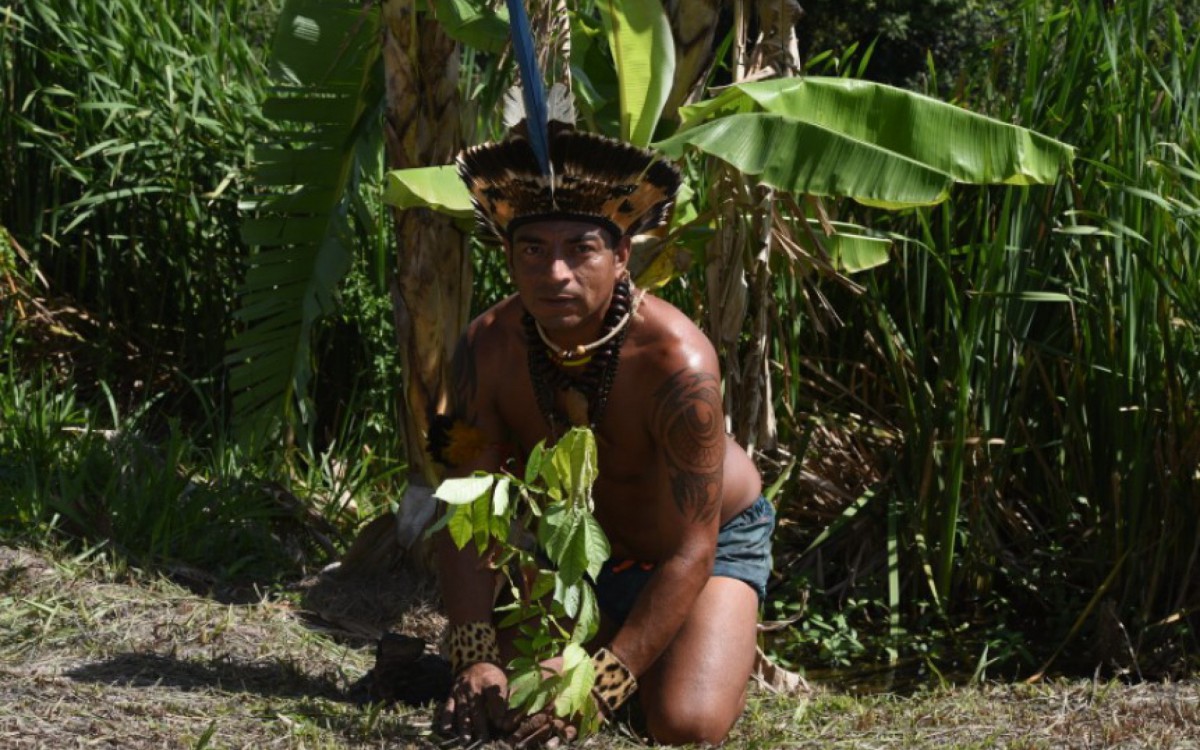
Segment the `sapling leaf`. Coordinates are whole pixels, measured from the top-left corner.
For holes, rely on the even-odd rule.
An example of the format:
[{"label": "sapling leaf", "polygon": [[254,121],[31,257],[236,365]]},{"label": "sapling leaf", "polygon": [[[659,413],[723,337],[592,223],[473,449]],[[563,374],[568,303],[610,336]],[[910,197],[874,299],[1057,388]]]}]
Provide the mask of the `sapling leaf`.
[{"label": "sapling leaf", "polygon": [[536,665],[533,669],[515,674],[509,681],[509,705],[514,708],[518,708],[524,705],[532,696],[539,686],[541,681]]},{"label": "sapling leaf", "polygon": [[535,688],[526,710],[527,714],[534,714],[540,712],[547,704],[556,693],[559,681],[559,677],[543,677],[540,682]]},{"label": "sapling leaf", "polygon": [[565,584],[570,585],[578,583],[589,568],[587,545],[586,518],[571,512],[574,522],[571,527],[566,546],[560,558],[556,561],[559,567],[559,574]]},{"label": "sapling leaf", "polygon": [[580,532],[583,538],[583,560],[587,571],[593,580],[597,578],[605,561],[609,559],[611,552],[611,548],[603,529],[592,515],[588,514],[582,517],[581,528]]},{"label": "sapling leaf", "polygon": [[424,538],[429,539],[437,532],[446,527],[453,513],[454,508],[447,508],[446,512],[439,514],[435,521],[425,530]]},{"label": "sapling leaf", "polygon": [[562,487],[561,499],[572,501],[575,494],[574,482],[576,473],[572,470],[572,457],[573,449],[578,440],[576,431],[574,428],[561,438],[554,446],[549,460],[543,467],[543,475],[546,475],[546,464],[550,466],[556,478],[556,484]]},{"label": "sapling leaf", "polygon": [[519,597],[521,593],[515,585],[509,585],[509,592],[512,599],[505,603],[496,605],[493,611],[497,613],[510,612],[519,609],[520,605]]},{"label": "sapling leaf", "polygon": [[458,549],[463,549],[472,537],[473,529],[471,518],[470,506],[454,506],[449,508],[447,514],[448,518],[447,529],[454,543]]},{"label": "sapling leaf", "polygon": [[536,496],[525,487],[521,487],[521,495],[522,499],[531,512],[533,516],[540,518],[543,512]]},{"label": "sapling leaf", "polygon": [[538,540],[551,562],[560,568],[575,526],[580,519],[576,514],[568,512],[565,507],[559,505],[547,508],[539,523],[538,534]]},{"label": "sapling leaf", "polygon": [[525,659],[532,659],[533,655],[533,649],[529,637],[520,638],[514,639],[514,647]]},{"label": "sapling leaf", "polygon": [[540,441],[532,450],[527,461],[526,466],[524,480],[526,485],[533,485],[540,476],[541,468],[545,454],[544,441]]},{"label": "sapling leaf", "polygon": [[548,457],[542,459],[538,475],[542,481],[545,493],[557,501],[561,501],[563,497],[562,483],[564,476],[556,465],[556,460],[559,453],[556,446]]},{"label": "sapling leaf", "polygon": [[434,497],[453,505],[463,505],[474,501],[490,489],[495,481],[495,476],[488,474],[465,477],[447,479],[442,482],[434,493]]},{"label": "sapling leaf", "polygon": [[502,476],[496,483],[493,490],[492,503],[492,510],[494,515],[499,516],[506,516],[509,509],[509,494],[511,482],[510,478],[506,476]]},{"label": "sapling leaf", "polygon": [[538,668],[539,662],[531,656],[526,655],[514,658],[509,665],[511,673],[514,677],[522,673],[530,672],[535,673]]},{"label": "sapling leaf", "polygon": [[563,655],[563,673],[569,672],[577,667],[582,663],[589,660],[587,652],[580,646],[576,644],[569,644],[564,648]]},{"label": "sapling leaf", "polygon": [[586,702],[591,700],[590,692],[595,680],[594,668],[583,647],[575,643],[569,643],[563,651],[563,668],[560,689],[554,704],[556,714],[561,717],[573,714],[582,710]]},{"label": "sapling leaf", "polygon": [[575,427],[563,440],[571,442],[564,448],[569,452],[569,461],[570,493],[573,505],[581,506],[590,513],[592,511],[591,490],[597,475],[596,445],[593,433],[589,430]]},{"label": "sapling leaf", "polygon": [[480,554],[486,552],[490,545],[492,534],[491,498],[485,493],[481,495],[469,506],[474,537],[477,549]]},{"label": "sapling leaf", "polygon": [[553,642],[553,635],[545,631],[535,632],[531,640],[531,644],[535,652],[541,651]]},{"label": "sapling leaf", "polygon": [[599,610],[594,591],[590,585],[583,584],[579,585],[581,600],[578,615],[575,619],[575,627],[571,636],[572,642],[582,644],[590,640],[597,630],[599,623]]},{"label": "sapling leaf", "polygon": [[525,619],[525,613],[520,609],[515,609],[510,611],[499,621],[498,626],[501,629],[509,628]]},{"label": "sapling leaf", "polygon": [[492,564],[495,569],[502,569],[518,558],[518,552],[511,547],[507,546],[507,526],[502,530],[504,534],[496,538],[501,542],[492,559]]},{"label": "sapling leaf", "polygon": [[530,594],[531,599],[535,601],[540,600],[555,589],[557,577],[553,572],[544,570],[539,570],[535,578]]},{"label": "sapling leaf", "polygon": [[[503,516],[499,516],[492,514],[489,518],[489,525],[491,536],[502,548],[507,544],[511,521]],[[498,560],[495,566],[500,567],[500,563]],[[512,557],[511,553],[508,557]]]},{"label": "sapling leaf", "polygon": [[581,582],[570,584],[564,583],[561,577],[556,577],[554,601],[561,605],[566,617],[575,619],[579,613],[581,604]]},{"label": "sapling leaf", "polygon": [[536,536],[538,544],[549,556],[548,548],[550,538],[564,522],[565,514],[562,508],[553,505],[546,508],[537,523]]}]

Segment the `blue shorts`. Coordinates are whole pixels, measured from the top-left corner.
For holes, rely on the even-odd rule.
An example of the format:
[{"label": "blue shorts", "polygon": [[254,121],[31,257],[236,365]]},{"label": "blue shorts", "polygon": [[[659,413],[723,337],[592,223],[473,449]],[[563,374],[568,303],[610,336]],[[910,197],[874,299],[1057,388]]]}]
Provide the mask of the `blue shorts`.
[{"label": "blue shorts", "polygon": [[[775,510],[770,501],[761,495],[754,503],[722,526],[719,532],[712,576],[728,577],[745,582],[757,593],[760,606],[765,599],[766,587],[772,567],[771,535],[775,525]],[[627,560],[610,559],[604,564],[596,583],[597,600],[602,611],[620,623],[627,618],[643,588],[655,571],[655,565]]]}]

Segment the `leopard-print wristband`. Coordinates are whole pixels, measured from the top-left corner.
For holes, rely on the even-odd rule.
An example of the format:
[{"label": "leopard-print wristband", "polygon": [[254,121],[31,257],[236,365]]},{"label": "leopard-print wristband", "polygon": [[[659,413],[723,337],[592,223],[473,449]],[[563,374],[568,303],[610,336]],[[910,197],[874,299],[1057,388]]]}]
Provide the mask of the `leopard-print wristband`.
[{"label": "leopard-print wristband", "polygon": [[593,692],[604,714],[612,714],[632,696],[638,687],[637,681],[629,668],[614,654],[606,648],[601,648],[593,655],[592,660],[596,676]]},{"label": "leopard-print wristband", "polygon": [[499,664],[500,658],[496,629],[490,622],[474,621],[451,626],[446,638],[446,649],[453,673],[457,674],[473,664],[483,662]]}]

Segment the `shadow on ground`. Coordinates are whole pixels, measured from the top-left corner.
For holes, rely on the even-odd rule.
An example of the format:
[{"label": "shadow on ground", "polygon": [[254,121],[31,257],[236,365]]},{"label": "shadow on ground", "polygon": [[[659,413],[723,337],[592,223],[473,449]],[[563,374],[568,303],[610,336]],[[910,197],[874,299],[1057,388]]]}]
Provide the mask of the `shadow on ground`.
[{"label": "shadow on ground", "polygon": [[69,670],[63,675],[77,681],[127,687],[169,687],[185,691],[215,690],[219,691],[250,693],[266,697],[320,697],[342,701],[348,698],[332,678],[314,677],[306,674],[290,663],[276,660],[260,664],[249,664],[222,659],[208,661],[186,660],[155,654],[123,653]]}]

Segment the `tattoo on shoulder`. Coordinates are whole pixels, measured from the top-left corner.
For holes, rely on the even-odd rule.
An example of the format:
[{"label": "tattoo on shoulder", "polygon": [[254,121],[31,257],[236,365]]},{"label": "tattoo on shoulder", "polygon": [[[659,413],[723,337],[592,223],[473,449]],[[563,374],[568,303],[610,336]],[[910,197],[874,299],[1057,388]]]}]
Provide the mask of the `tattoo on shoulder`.
[{"label": "tattoo on shoulder", "polygon": [[475,410],[474,405],[477,395],[478,383],[474,351],[465,334],[457,344],[451,365],[451,399],[452,413],[457,417],[472,423]]},{"label": "tattoo on shoulder", "polygon": [[683,368],[672,375],[654,394],[654,413],[652,427],[664,453],[674,501],[682,514],[696,522],[710,521],[719,511],[723,477],[725,437],[719,381],[711,374]]}]

